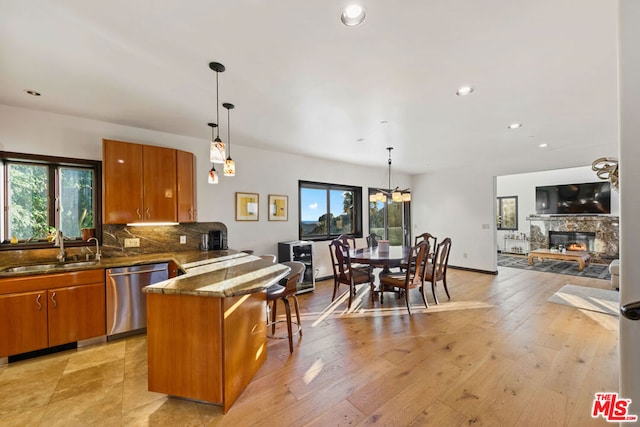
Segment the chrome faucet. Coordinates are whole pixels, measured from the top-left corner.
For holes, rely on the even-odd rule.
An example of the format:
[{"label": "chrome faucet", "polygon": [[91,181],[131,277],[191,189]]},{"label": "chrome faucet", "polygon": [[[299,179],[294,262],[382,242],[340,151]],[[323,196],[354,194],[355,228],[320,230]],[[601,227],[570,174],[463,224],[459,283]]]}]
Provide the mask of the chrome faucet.
[{"label": "chrome faucet", "polygon": [[99,242],[97,238],[93,237],[90,238],[86,241],[88,242],[95,241],[96,243],[96,248],[95,259],[96,261],[100,261],[101,257],[100,247],[99,246]]},{"label": "chrome faucet", "polygon": [[57,230],[54,239],[54,246],[56,247],[60,247],[60,249],[56,257],[60,262],[64,263],[66,260],[66,252],[64,248],[64,238],[62,230]]}]

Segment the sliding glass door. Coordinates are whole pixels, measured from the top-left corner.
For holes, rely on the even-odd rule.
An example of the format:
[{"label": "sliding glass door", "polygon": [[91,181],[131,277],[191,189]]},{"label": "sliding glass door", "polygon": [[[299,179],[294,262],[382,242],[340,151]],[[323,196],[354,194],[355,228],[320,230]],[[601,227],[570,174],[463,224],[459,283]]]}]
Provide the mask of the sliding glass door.
[{"label": "sliding glass door", "polygon": [[410,226],[410,202],[393,202],[390,197],[386,197],[382,200],[371,201],[373,196],[379,191],[371,188],[369,190],[369,232],[376,234],[382,238],[389,241],[391,246],[411,246]]}]

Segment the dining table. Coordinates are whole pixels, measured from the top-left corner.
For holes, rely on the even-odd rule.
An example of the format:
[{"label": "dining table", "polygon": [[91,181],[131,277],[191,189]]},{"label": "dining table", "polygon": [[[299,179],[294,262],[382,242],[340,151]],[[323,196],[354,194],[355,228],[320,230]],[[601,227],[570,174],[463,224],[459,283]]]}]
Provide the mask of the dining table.
[{"label": "dining table", "polygon": [[349,254],[352,262],[370,265],[369,266],[383,268],[383,272],[388,272],[391,268],[398,267],[406,263],[412,248],[408,246],[389,246],[388,251],[381,251],[379,246],[377,247],[372,247],[356,249],[350,249]]},{"label": "dining table", "polygon": [[391,268],[406,266],[412,248],[408,246],[389,246],[387,250],[380,250],[380,246],[376,247],[371,247],[356,249],[350,249],[349,254],[351,261],[355,263],[366,264],[374,268],[383,268],[376,279],[376,287],[373,291],[372,298],[378,295],[382,289],[380,287],[379,275],[389,273]]}]

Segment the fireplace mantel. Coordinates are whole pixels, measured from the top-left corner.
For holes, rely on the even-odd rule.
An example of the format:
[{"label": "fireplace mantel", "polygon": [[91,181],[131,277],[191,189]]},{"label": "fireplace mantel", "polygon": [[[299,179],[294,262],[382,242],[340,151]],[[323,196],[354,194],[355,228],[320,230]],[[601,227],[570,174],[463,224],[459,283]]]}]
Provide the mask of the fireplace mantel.
[{"label": "fireplace mantel", "polygon": [[549,248],[549,231],[574,232],[588,232],[595,233],[595,243],[594,251],[590,251],[593,262],[607,262],[619,257],[619,217],[608,215],[531,215],[526,218],[530,223],[530,246],[532,250]]}]

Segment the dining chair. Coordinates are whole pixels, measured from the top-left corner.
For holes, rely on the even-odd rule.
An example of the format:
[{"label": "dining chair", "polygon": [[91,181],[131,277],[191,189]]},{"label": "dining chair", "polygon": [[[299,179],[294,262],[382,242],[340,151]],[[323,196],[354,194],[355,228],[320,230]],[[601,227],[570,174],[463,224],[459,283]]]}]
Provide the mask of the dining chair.
[{"label": "dining chair", "polygon": [[356,249],[356,240],[354,236],[346,234],[342,234],[336,238],[339,240],[344,244],[346,245],[351,249]]},{"label": "dining chair", "polygon": [[[271,334],[270,338],[280,338],[275,336],[276,323],[286,321],[287,327],[290,353],[293,353],[293,331],[292,324],[295,323],[298,329],[296,332],[302,336],[302,331],[298,301],[296,295],[298,283],[302,281],[306,267],[304,263],[297,261],[290,261],[280,263],[290,267],[290,273],[277,284],[273,285],[267,289],[267,304],[271,303],[271,319],[267,326],[271,326]],[[281,299],[285,306],[286,320],[276,320],[277,301]],[[292,322],[289,297],[293,298],[297,322]]]},{"label": "dining chair", "polygon": [[352,299],[355,295],[356,291],[355,285],[366,283],[370,283],[372,298],[372,302],[375,297],[375,292],[374,278],[372,272],[371,267],[357,268],[352,266],[349,251],[349,247],[343,244],[340,240],[336,239],[331,242],[329,246],[334,273],[334,289],[332,299],[334,302],[340,284],[345,284],[349,286],[349,293],[348,308],[351,308]]},{"label": "dining chair", "polygon": [[415,237],[415,244],[417,245],[420,241],[425,240],[429,241],[430,247],[431,249],[435,250],[437,245],[437,238],[429,233],[427,232],[419,235]]},{"label": "dining chair", "polygon": [[378,235],[374,233],[372,233],[367,236],[366,235],[367,247],[370,248],[374,248],[378,246],[378,240],[382,240],[381,236]]},{"label": "dining chair", "polygon": [[399,292],[404,293],[405,301],[409,314],[412,315],[409,299],[409,289],[419,287],[424,304],[428,309],[428,305],[425,294],[425,273],[430,249],[428,241],[424,240],[413,247],[408,258],[408,265],[414,265],[416,268],[408,268],[405,272],[395,273],[380,274],[380,298],[382,303],[385,289],[390,288],[398,289]]},{"label": "dining chair", "polygon": [[447,287],[446,276],[449,257],[452,242],[450,238],[446,238],[438,245],[432,260],[427,264],[427,268],[425,274],[425,281],[431,283],[432,291],[436,305],[439,303],[435,289],[438,281],[442,281],[448,298],[450,299],[450,295]]}]

